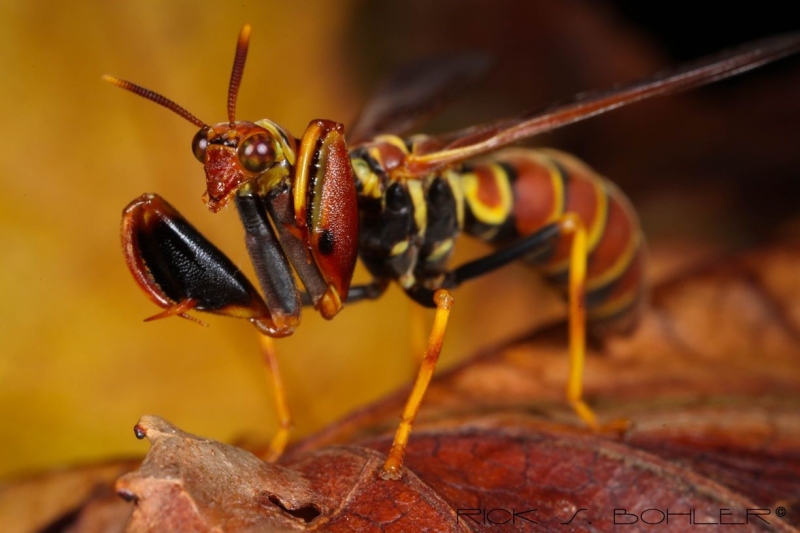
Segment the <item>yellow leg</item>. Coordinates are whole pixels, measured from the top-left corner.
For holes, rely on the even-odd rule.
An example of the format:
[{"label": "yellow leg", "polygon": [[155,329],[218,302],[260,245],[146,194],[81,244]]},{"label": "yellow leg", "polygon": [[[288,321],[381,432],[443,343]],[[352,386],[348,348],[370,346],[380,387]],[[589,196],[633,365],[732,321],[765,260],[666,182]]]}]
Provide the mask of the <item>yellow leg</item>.
[{"label": "yellow leg", "polygon": [[583,379],[586,349],[586,308],[585,303],[587,258],[588,254],[586,228],[576,213],[566,213],[560,221],[563,234],[572,236],[570,256],[568,297],[569,301],[569,375],[567,387],[567,399],[580,418],[592,429],[599,429],[596,415],[582,399],[583,391]]},{"label": "yellow leg", "polygon": [[290,430],[292,426],[292,421],[291,414],[289,409],[285,390],[280,373],[274,345],[274,339],[265,335],[260,335],[261,347],[265,365],[267,370],[268,378],[272,380],[274,390],[278,423],[278,431],[271,440],[269,446],[265,459],[270,462],[277,460],[284,450],[287,444]]},{"label": "yellow leg", "polygon": [[383,479],[397,480],[401,477],[404,454],[413,423],[419,411],[420,406],[436,366],[441,351],[449,315],[453,302],[451,294],[446,290],[442,289],[435,293],[434,298],[437,308],[433,326],[425,354],[417,377],[405,406],[389,455],[381,473]]}]

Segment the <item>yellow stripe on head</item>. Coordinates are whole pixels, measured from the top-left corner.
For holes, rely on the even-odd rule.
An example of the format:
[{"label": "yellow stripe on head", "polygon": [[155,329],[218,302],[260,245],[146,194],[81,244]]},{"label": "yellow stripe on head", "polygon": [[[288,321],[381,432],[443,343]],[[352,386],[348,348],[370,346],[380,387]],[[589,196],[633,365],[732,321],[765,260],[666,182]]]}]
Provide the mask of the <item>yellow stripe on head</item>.
[{"label": "yellow stripe on head", "polygon": [[294,139],[292,135],[275,123],[267,119],[263,119],[255,122],[255,124],[269,131],[278,142],[285,158],[289,163],[290,165],[294,166],[296,162],[296,157],[295,146],[291,143],[296,143],[296,139]]}]

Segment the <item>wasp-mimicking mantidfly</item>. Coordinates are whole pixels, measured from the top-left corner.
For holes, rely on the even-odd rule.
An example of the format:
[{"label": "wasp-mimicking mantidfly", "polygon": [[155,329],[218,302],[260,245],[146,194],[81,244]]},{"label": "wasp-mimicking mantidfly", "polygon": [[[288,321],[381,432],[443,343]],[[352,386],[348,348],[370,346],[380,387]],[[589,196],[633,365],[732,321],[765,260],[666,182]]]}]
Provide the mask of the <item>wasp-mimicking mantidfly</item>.
[{"label": "wasp-mimicking mantidfly", "polygon": [[[193,153],[205,168],[207,187],[203,200],[213,213],[233,201],[243,224],[247,248],[263,293],[263,298],[241,271],[160,196],[146,193],[124,209],[121,235],[126,261],[139,286],[163,311],[151,318],[187,315],[192,310],[248,319],[261,334],[264,355],[273,373],[280,427],[270,446],[270,456],[279,456],[287,441],[291,419],[270,338],[291,335],[299,324],[302,306],[311,306],[330,320],[349,302],[378,298],[393,280],[417,303],[437,309],[425,357],[408,399],[382,474],[386,478],[399,478],[410,430],[437,362],[453,300],[449,292],[462,283],[522,258],[532,263],[566,292],[569,302],[569,354],[568,402],[591,428],[601,427],[592,411],[581,398],[587,322],[607,326],[631,325],[643,296],[644,240],[633,208],[618,188],[577,159],[555,150],[504,148],[518,141],[649,97],[682,91],[730,77],[800,51],[800,34],[763,40],[611,91],[582,96],[550,109],[444,135],[402,137],[443,98],[482,68],[475,61],[460,59],[416,69],[412,75],[389,79],[349,131],[346,145],[343,125],[327,120],[313,120],[299,140],[269,119],[252,122],[235,120],[236,101],[248,49],[250,26],[244,25],[239,36],[228,92],[228,121],[211,126],[167,98],[135,84],[106,75],[105,80],[165,107],[201,128],[192,141]],[[456,239],[462,232],[497,245],[497,251],[453,269],[447,267]],[[358,256],[374,278],[369,284],[350,286]]]}]

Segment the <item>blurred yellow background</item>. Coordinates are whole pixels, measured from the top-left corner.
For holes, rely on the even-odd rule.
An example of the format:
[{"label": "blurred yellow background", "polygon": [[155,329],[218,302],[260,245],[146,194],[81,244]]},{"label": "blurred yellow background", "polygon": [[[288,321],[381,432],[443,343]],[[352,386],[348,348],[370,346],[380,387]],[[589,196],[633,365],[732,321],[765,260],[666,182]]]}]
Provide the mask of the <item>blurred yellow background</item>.
[{"label": "blurred yellow background", "polygon": [[[267,440],[275,427],[271,393],[265,380],[254,329],[247,322],[204,316],[208,329],[178,318],[143,324],[142,319],[157,312],[131,279],[121,255],[118,232],[122,207],[143,192],[159,192],[249,273],[240,223],[232,209],[212,217],[200,200],[205,178],[189,147],[195,127],[159,107],[104,83],[100,75],[108,73],[139,83],[169,96],[207,122],[224,120],[227,85],[237,32],[244,22],[252,23],[253,34],[238,107],[239,119],[271,118],[299,136],[310,119],[325,118],[346,122],[355,114],[366,91],[354,81],[360,59],[343,46],[356,2],[145,2],[113,3],[85,0],[71,3],[3,2],[0,8],[0,54],[3,76],[0,91],[5,136],[0,145],[0,243],[0,293],[3,297],[0,319],[0,477],[104,457],[144,453],[147,447],[134,439],[131,428],[142,413],[158,414],[190,431],[226,441],[240,437]],[[354,306],[329,323],[306,311],[303,324],[295,336],[277,343],[299,437],[406,382],[412,372],[406,297],[394,288],[378,302]],[[480,291],[461,294],[444,355],[445,363],[508,334],[512,326],[487,333],[498,320],[497,307],[486,312],[480,329],[467,322],[467,301],[483,299]],[[504,298],[517,303],[509,311],[523,317],[527,303],[507,291]],[[527,289],[537,295],[536,282]]]}]

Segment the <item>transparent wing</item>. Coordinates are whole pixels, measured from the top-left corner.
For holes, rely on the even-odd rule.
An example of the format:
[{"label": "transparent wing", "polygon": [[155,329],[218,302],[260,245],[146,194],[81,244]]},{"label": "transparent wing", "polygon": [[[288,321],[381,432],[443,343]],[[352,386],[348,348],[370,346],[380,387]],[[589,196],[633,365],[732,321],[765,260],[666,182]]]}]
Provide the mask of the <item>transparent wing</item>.
[{"label": "transparent wing", "polygon": [[664,71],[648,79],[602,92],[582,94],[567,102],[555,105],[537,112],[432,138],[421,145],[420,149],[406,158],[406,167],[409,175],[413,176],[426,174],[445,165],[481,155],[517,141],[610,111],[617,108],[655,96],[669,94],[687,90],[739,74],[793,54],[800,52],[800,32],[758,41],[699,60],[674,69]]},{"label": "transparent wing", "polygon": [[378,134],[390,134],[402,135],[415,131],[443,106],[475,85],[489,70],[492,62],[487,54],[473,52],[431,58],[412,64],[400,69],[383,81],[348,129],[348,144],[352,146],[370,139]]}]

